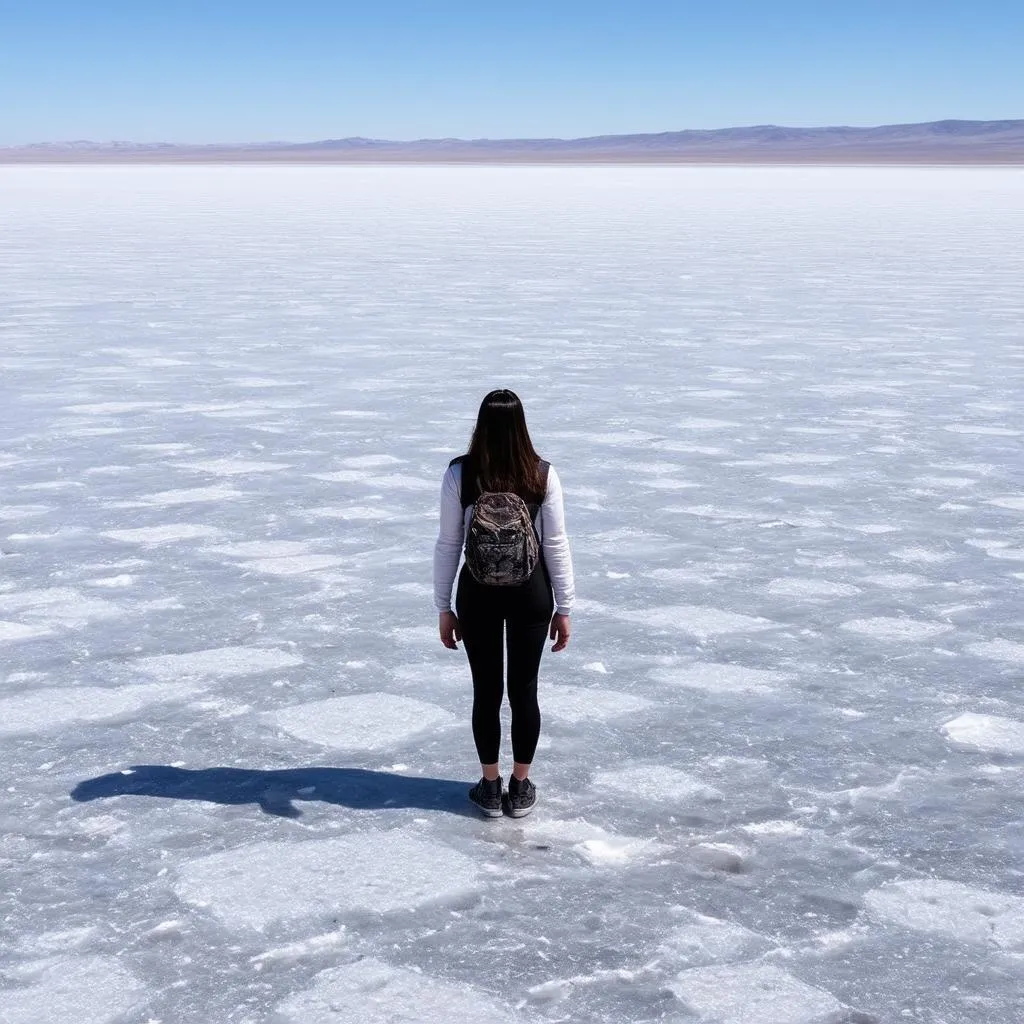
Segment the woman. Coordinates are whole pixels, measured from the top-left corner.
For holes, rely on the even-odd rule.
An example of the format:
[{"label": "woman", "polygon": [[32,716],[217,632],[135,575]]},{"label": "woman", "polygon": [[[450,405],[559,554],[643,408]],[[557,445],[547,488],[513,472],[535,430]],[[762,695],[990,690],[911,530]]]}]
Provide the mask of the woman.
[{"label": "woman", "polygon": [[[508,686],[514,764],[503,806],[513,818],[529,814],[536,802],[536,790],[529,776],[541,725],[537,696],[537,674],[546,637],[554,641],[553,652],[564,650],[570,638],[570,617],[574,596],[573,568],[565,528],[561,485],[555,470],[539,458],[530,438],[521,401],[513,392],[504,389],[490,392],[482,401],[468,453],[452,462],[443,478],[439,535],[434,554],[434,590],[442,645],[456,651],[459,639],[464,642],[471,669],[474,693],[472,727],[483,776],[469,792],[469,799],[488,817],[500,817],[503,809],[502,779],[499,771],[500,711],[503,695],[503,632],[508,658]],[[489,524],[482,511],[490,502],[523,512],[524,531],[522,557],[511,558],[514,582],[503,583],[506,561],[491,572],[480,566],[490,549],[483,543],[475,550],[470,545]],[[452,587],[465,544],[467,559],[459,576],[454,613],[451,606]]]}]

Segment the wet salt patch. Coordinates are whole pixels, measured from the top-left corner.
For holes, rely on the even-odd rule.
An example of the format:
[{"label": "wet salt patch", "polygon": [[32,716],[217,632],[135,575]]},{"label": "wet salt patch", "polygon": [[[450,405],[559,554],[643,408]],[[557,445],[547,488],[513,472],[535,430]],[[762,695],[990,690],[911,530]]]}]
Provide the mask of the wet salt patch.
[{"label": "wet salt patch", "polygon": [[175,891],[184,902],[206,908],[231,926],[261,929],[277,921],[329,917],[351,912],[387,913],[450,900],[472,893],[479,883],[477,862],[433,839],[427,841],[405,831],[372,831],[328,840],[261,842],[220,852],[186,863],[180,869]]},{"label": "wet salt patch", "polygon": [[341,460],[344,466],[359,469],[392,466],[401,464],[404,460],[388,454],[368,454],[368,455],[348,457]]},{"label": "wet salt patch", "polygon": [[865,582],[892,589],[915,588],[931,585],[933,581],[920,575],[908,573],[883,573],[868,576],[864,578]]},{"label": "wet salt patch", "polygon": [[825,1024],[838,1018],[845,1007],[832,994],[809,985],[777,967],[753,964],[727,964],[699,967],[681,972],[667,987],[700,1019],[717,1024]]},{"label": "wet salt patch", "polygon": [[141,401],[129,402],[112,402],[90,403],[63,407],[63,411],[79,414],[92,415],[114,415],[163,408],[167,405],[163,402]]},{"label": "wet salt patch", "polygon": [[173,464],[179,468],[212,474],[219,476],[241,475],[255,473],[275,472],[290,468],[289,464],[270,462],[249,461],[234,459],[211,459],[189,462],[181,462]]},{"label": "wet salt patch", "polygon": [[694,913],[694,919],[689,923],[673,929],[663,940],[657,949],[663,958],[675,963],[681,962],[691,968],[715,964],[721,964],[761,955],[774,947],[775,943],[766,937],[734,923]]},{"label": "wet salt patch", "polygon": [[617,770],[599,771],[593,776],[592,785],[597,790],[611,790],[631,798],[653,802],[687,803],[695,801],[719,799],[722,795],[717,790],[684,771],[670,767],[637,765]]},{"label": "wet salt patch", "polygon": [[1003,496],[989,500],[988,504],[998,507],[1018,511],[1024,511],[1024,495],[1015,495],[1011,496]]},{"label": "wet salt patch", "polygon": [[345,506],[333,507],[326,506],[304,510],[302,515],[315,518],[361,521],[385,521],[395,518],[395,513],[391,510],[382,507],[362,506]]},{"label": "wet salt patch", "polygon": [[654,681],[668,685],[713,692],[728,693],[765,694],[775,691],[791,678],[783,673],[727,664],[698,663],[687,665],[655,668],[648,675]]},{"label": "wet salt patch", "polygon": [[29,639],[50,634],[50,630],[41,626],[32,626],[16,622],[0,620],[0,643],[10,642]]},{"label": "wet salt patch", "polygon": [[210,486],[212,487],[168,490],[144,496],[137,502],[128,503],[125,507],[166,507],[181,504],[215,502],[243,497],[244,493],[225,486]]},{"label": "wet salt patch", "polygon": [[846,477],[812,474],[787,474],[779,476],[774,476],[770,478],[774,481],[795,486],[822,487],[835,487],[844,486],[848,481]]},{"label": "wet salt patch", "polygon": [[[276,557],[242,562],[241,566],[246,569],[271,575],[290,576],[313,572],[340,565],[347,560],[340,556],[310,554],[285,557]],[[344,582],[345,577],[337,577],[337,582]]]},{"label": "wet salt patch", "polygon": [[1015,437],[1021,435],[1021,431],[1002,427],[981,425],[959,424],[949,424],[943,428],[950,432],[970,435]]},{"label": "wet salt patch", "polygon": [[512,1024],[518,1019],[513,1012],[496,1001],[493,993],[480,991],[465,985],[450,984],[411,970],[395,968],[373,958],[365,957],[357,962],[329,969],[318,974],[310,988],[287,999],[277,1007],[277,1013],[296,1024],[402,1024],[409,1021],[418,1024],[468,1024],[479,1021]]},{"label": "wet salt patch", "polygon": [[729,389],[709,388],[683,388],[682,390],[687,397],[711,398],[716,399],[724,398],[743,397],[744,392]]},{"label": "wet salt patch", "polygon": [[340,417],[358,419],[367,419],[380,418],[384,415],[380,412],[365,410],[332,410],[329,415]]},{"label": "wet salt patch", "polygon": [[677,605],[646,610],[614,613],[619,618],[654,629],[677,630],[700,640],[707,640],[716,636],[733,633],[756,632],[777,627],[778,623],[765,619],[702,606],[686,605]]},{"label": "wet salt patch", "polygon": [[45,626],[60,626],[70,628],[79,628],[94,620],[114,619],[123,616],[123,611],[119,606],[99,598],[83,595],[71,588],[51,588],[22,591],[14,591],[0,595],[0,613],[15,614],[21,618],[39,622]]},{"label": "wet salt patch", "polygon": [[864,900],[866,907],[878,918],[915,931],[944,934],[963,942],[972,942],[1007,950],[1024,949],[1024,898],[1000,892],[975,888],[955,881],[940,879],[921,879],[889,883],[866,894]]},{"label": "wet salt patch", "polygon": [[1024,561],[1024,548],[1001,548],[997,549],[991,549],[985,553],[989,556],[1000,560],[1017,561]]},{"label": "wet salt patch", "polygon": [[91,437],[106,436],[125,433],[125,428],[112,426],[103,427],[99,426],[89,427],[65,428],[67,436],[76,438],[81,437]]},{"label": "wet salt patch", "polygon": [[915,546],[890,551],[891,556],[899,560],[924,564],[939,564],[953,559],[955,555],[948,551],[941,551]]},{"label": "wet salt patch", "polygon": [[1003,639],[974,643],[967,646],[969,652],[978,656],[995,660],[1024,665],[1024,644]]},{"label": "wet salt patch", "polygon": [[419,646],[428,646],[435,647],[438,643],[438,632],[436,626],[423,626],[401,627],[390,630],[390,634],[397,642]]},{"label": "wet salt patch", "polygon": [[547,821],[531,818],[522,831],[530,839],[570,845],[575,854],[594,867],[623,867],[635,861],[665,852],[668,847],[654,840],[611,833],[582,819]]},{"label": "wet salt patch", "polygon": [[260,541],[249,541],[217,546],[205,549],[210,553],[242,558],[276,558],[308,553],[310,543],[305,541],[281,540],[262,540]]},{"label": "wet salt patch", "polygon": [[53,506],[35,505],[10,505],[6,506],[0,506],[0,521],[14,521],[24,518],[33,517],[45,514],[53,510]]},{"label": "wet salt patch", "polygon": [[376,751],[387,750],[423,732],[457,724],[461,720],[437,705],[405,697],[380,692],[337,697],[284,709],[268,716],[279,728],[303,740],[329,747],[354,751]]},{"label": "wet salt patch", "polygon": [[88,722],[101,721],[134,712],[150,705],[183,699],[195,693],[194,685],[180,683],[161,683],[111,688],[91,687],[47,688],[0,700],[0,735],[44,733],[63,727],[73,722]]},{"label": "wet salt patch", "polygon": [[968,712],[944,724],[941,729],[952,742],[990,753],[1003,753],[1017,755],[1024,755],[1024,722],[992,715],[978,714]]},{"label": "wet salt patch", "polygon": [[194,524],[167,524],[159,526],[107,531],[101,536],[128,543],[147,545],[158,545],[186,540],[214,538],[220,536],[222,531],[213,527]]},{"label": "wet salt patch", "polygon": [[135,660],[131,664],[132,668],[149,675],[164,679],[243,676],[294,667],[303,664],[303,659],[297,655],[277,649],[235,646],[182,653],[158,655]]},{"label": "wet salt patch", "polygon": [[900,527],[889,524],[864,524],[862,525],[855,525],[850,528],[855,531],[867,535],[880,535],[899,531]]},{"label": "wet salt patch", "polygon": [[0,1006],[0,1021],[4,1024],[66,1024],[112,1024],[138,1005],[147,992],[145,986],[114,957],[63,957],[46,959],[37,967],[31,964],[19,966],[16,973],[17,979],[30,984],[4,989]]},{"label": "wet salt patch", "polygon": [[856,586],[826,580],[791,578],[778,578],[770,582],[766,588],[769,593],[780,596],[837,598],[856,595],[862,591]]},{"label": "wet salt patch", "polygon": [[645,710],[653,706],[652,702],[646,699],[617,691],[585,687],[558,686],[547,689],[542,698],[544,714],[553,722],[576,724],[592,721],[606,721]]},{"label": "wet salt patch", "polygon": [[923,640],[952,631],[954,627],[948,624],[929,622],[905,618],[879,616],[870,618],[850,620],[841,624],[840,628],[860,634],[886,640],[906,641]]}]

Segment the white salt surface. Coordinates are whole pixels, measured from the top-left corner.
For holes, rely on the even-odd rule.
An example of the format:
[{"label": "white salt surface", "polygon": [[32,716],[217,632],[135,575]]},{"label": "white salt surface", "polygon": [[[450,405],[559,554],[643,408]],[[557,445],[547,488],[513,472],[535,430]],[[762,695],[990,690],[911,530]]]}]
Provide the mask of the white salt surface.
[{"label": "white salt surface", "polygon": [[655,668],[649,673],[651,680],[668,685],[711,692],[762,694],[772,693],[787,682],[790,677],[780,672],[736,665],[708,663],[694,663],[685,665]]},{"label": "white salt surface", "polygon": [[[681,968],[731,967],[714,992],[745,991],[743,968],[772,964],[851,1005],[823,1019],[1020,1024],[1019,947],[978,942],[950,932],[914,932],[855,904],[897,869],[1019,897],[1018,673],[1024,661],[1020,595],[1024,180],[1015,168],[156,166],[0,167],[0,222],[17,245],[0,245],[0,599],[0,721],[0,892],[18,894],[0,913],[0,1021],[26,990],[30,1022],[129,1024],[313,1019],[312,1003],[286,1018],[275,1009],[317,986],[317,970],[373,960],[416,977],[354,997],[356,1020],[424,1019],[433,984],[447,987],[436,1016],[447,1024],[463,992],[474,1024],[522,1002],[521,1016],[573,1024],[729,1019],[742,1011],[712,998],[692,1014],[665,994]],[[523,396],[534,441],[562,476],[580,596],[570,651],[542,660],[538,810],[524,821],[475,818],[464,797],[476,776],[466,655],[441,649],[428,587],[441,475],[466,444],[483,390],[508,385]],[[45,1001],[75,958],[114,954],[65,1007]],[[953,628],[921,639],[852,633],[840,624],[883,618]],[[307,706],[338,697],[370,698],[358,728],[318,720]],[[423,716],[372,705],[388,687],[454,717],[421,732]],[[756,1024],[802,1024],[823,997],[800,989]],[[957,729],[990,749],[960,743],[940,727],[969,710],[1010,723]],[[123,1007],[116,962],[142,985],[139,1006]],[[323,995],[328,1020],[348,1009],[345,981]],[[331,743],[305,741],[274,721],[294,708],[296,727]],[[711,783],[722,798],[685,797],[689,779]],[[178,882],[209,905],[181,904]],[[502,774],[511,759],[504,708]],[[344,557],[321,569],[302,559]]]},{"label": "white salt surface", "polygon": [[44,961],[35,971],[30,964],[18,970],[18,980],[28,982],[0,993],[0,1022],[6,1024],[113,1024],[140,1003],[146,992],[146,986],[113,956],[92,956],[88,957],[60,957]]},{"label": "white salt surface", "polygon": [[297,738],[339,749],[372,751],[391,749],[423,732],[456,724],[459,720],[452,714],[435,705],[407,697],[383,693],[371,693],[337,697],[283,709],[273,714],[272,719],[277,726]]},{"label": "white salt surface", "polygon": [[768,592],[774,595],[801,598],[834,598],[854,596],[860,592],[860,588],[852,585],[820,579],[782,578],[771,581],[766,588]]},{"label": "white salt surface", "polygon": [[967,712],[944,724],[941,730],[955,743],[971,747],[985,752],[1024,755],[1024,722],[999,716],[971,713]]},{"label": "white salt surface", "polygon": [[943,623],[927,622],[905,618],[879,616],[871,618],[850,620],[841,624],[841,628],[856,633],[884,640],[903,641],[923,641],[951,631],[955,627]]},{"label": "white salt surface", "polygon": [[408,910],[472,893],[478,884],[479,870],[475,861],[434,839],[429,841],[405,831],[374,831],[337,838],[297,842],[288,840],[259,842],[182,863],[175,888],[179,897],[189,904],[206,907],[231,927],[262,928],[277,921],[338,916],[354,912],[383,913]]},{"label": "white salt surface", "polygon": [[603,792],[609,790],[615,791],[627,798],[659,803],[684,804],[719,798],[719,792],[685,771],[662,765],[635,765],[621,769],[599,771],[594,774],[592,783],[595,788]]},{"label": "white salt surface", "polygon": [[290,468],[287,463],[249,461],[238,459],[210,459],[176,464],[178,468],[220,476],[229,476],[276,472]]},{"label": "white salt surface", "polygon": [[921,879],[889,883],[865,895],[866,907],[881,919],[911,930],[944,934],[965,942],[977,943],[1006,950],[1024,950],[1024,897],[980,889],[946,879]]},{"label": "white salt surface", "polygon": [[771,948],[774,944],[771,940],[748,929],[734,923],[694,913],[693,920],[672,930],[663,940],[658,949],[659,954],[670,962],[692,968],[750,958]]},{"label": "white salt surface", "polygon": [[978,656],[1009,663],[1024,665],[1024,643],[1002,639],[992,641],[980,642],[967,645],[967,650]]},{"label": "white salt surface", "polygon": [[832,1024],[828,1015],[838,1015],[843,1008],[842,1004],[830,993],[806,984],[778,967],[749,964],[703,966],[684,971],[668,986],[702,1021],[717,1024]]},{"label": "white salt surface", "polygon": [[748,632],[756,632],[774,627],[778,624],[767,619],[740,614],[714,608],[694,605],[677,605],[665,607],[656,607],[646,611],[618,612],[619,617],[653,629],[676,630],[701,640],[707,640],[721,635]]},{"label": "white salt surface", "polygon": [[293,576],[331,568],[342,564],[347,560],[340,556],[321,554],[309,554],[305,555],[277,556],[243,562],[242,567],[253,571],[280,576]]},{"label": "white salt surface", "polygon": [[542,697],[543,713],[553,721],[569,724],[576,724],[592,720],[605,721],[643,711],[653,706],[651,701],[644,698],[612,690],[569,686],[557,686],[546,691]]},{"label": "white salt surface", "polygon": [[36,690],[0,700],[0,735],[10,735],[48,732],[62,728],[73,722],[95,722],[113,718],[137,711],[151,704],[188,698],[195,693],[194,685],[183,683],[159,683],[105,688],[90,686]]},{"label": "white salt surface", "polygon": [[115,540],[145,545],[159,545],[187,540],[213,538],[219,536],[221,531],[214,527],[195,524],[167,524],[158,526],[106,531],[103,535]]},{"label": "white salt surface", "polygon": [[219,554],[241,558],[280,558],[303,554],[309,550],[309,542],[288,540],[263,540],[261,541],[248,541],[216,546],[206,549],[212,554]]},{"label": "white salt surface", "polygon": [[297,1024],[474,1024],[484,1021],[494,1024],[513,1024],[517,1019],[510,1010],[496,1001],[492,993],[461,985],[446,983],[407,969],[396,968],[374,958],[365,958],[353,963],[329,969],[318,974],[310,988],[285,1000],[277,1009],[284,1018]]},{"label": "white salt surface", "polygon": [[302,656],[278,649],[234,646],[182,653],[159,655],[138,659],[131,664],[133,668],[143,673],[164,679],[244,676],[298,666],[303,663]]},{"label": "white salt surface", "polygon": [[29,639],[45,635],[50,631],[46,628],[39,626],[30,626],[22,623],[0,620],[0,643]]}]

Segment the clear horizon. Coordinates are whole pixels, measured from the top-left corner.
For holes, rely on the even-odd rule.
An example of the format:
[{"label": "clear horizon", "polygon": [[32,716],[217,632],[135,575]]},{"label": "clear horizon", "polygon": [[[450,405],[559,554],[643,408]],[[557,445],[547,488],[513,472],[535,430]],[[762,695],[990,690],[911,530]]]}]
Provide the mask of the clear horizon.
[{"label": "clear horizon", "polygon": [[0,62],[0,146],[77,140],[188,143],[294,142],[353,137],[407,141],[426,138],[570,138],[774,124],[797,127],[1016,119],[1024,117],[1024,82],[1019,72],[1019,40],[1024,34],[1024,9],[1008,2],[958,3],[865,3],[855,9],[791,0],[769,7],[742,0],[711,10],[668,2],[520,4],[513,15],[460,2],[434,12],[408,0],[386,0],[370,9],[312,1],[299,11],[276,3],[219,3],[214,11],[194,2],[160,10],[114,1],[85,8],[64,0],[7,12],[4,61]]}]

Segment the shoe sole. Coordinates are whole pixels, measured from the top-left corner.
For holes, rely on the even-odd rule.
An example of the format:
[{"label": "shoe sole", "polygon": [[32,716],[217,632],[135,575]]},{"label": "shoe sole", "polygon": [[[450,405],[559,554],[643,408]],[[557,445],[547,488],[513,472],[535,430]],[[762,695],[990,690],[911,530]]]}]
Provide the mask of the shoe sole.
[{"label": "shoe sole", "polygon": [[524,808],[513,809],[506,796],[503,801],[503,812],[514,819],[522,818],[528,815],[535,809],[537,801],[535,799],[533,804]]},{"label": "shoe sole", "polygon": [[484,816],[491,819],[501,817],[503,813],[502,807],[494,808],[485,807],[470,798],[469,802]]}]

